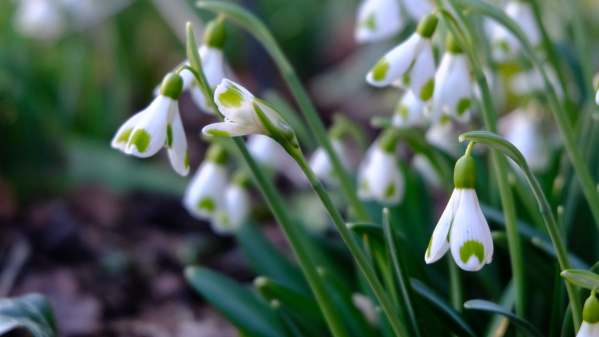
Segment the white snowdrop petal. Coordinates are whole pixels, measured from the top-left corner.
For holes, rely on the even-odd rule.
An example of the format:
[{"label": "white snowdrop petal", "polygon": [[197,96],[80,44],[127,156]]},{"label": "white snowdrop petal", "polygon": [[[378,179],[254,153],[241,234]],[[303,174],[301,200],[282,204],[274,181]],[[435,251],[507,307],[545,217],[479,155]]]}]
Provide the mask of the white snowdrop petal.
[{"label": "white snowdrop petal", "polygon": [[491,262],[493,254],[493,244],[490,229],[480,207],[475,189],[463,189],[459,192],[461,194],[450,233],[450,247],[452,255],[457,265],[462,269],[466,271],[478,271],[486,264]]},{"label": "white snowdrop petal", "polygon": [[427,184],[434,187],[441,187],[442,183],[441,179],[437,171],[432,164],[429,159],[424,156],[420,154],[416,154],[412,160],[412,166],[422,177]]},{"label": "white snowdrop petal", "polygon": [[139,121],[145,111],[146,110],[141,110],[143,111],[137,113],[132,116],[118,129],[113,138],[111,142],[111,147],[118,150],[125,152],[130,137],[134,128]]},{"label": "white snowdrop petal", "polygon": [[421,100],[425,102],[432,98],[434,87],[434,79],[436,70],[432,47],[430,40],[425,39],[421,50],[410,72],[410,77],[409,85],[414,94]]},{"label": "white snowdrop petal", "polygon": [[202,133],[208,136],[229,137],[234,137],[245,136],[256,132],[256,130],[253,126],[246,123],[241,123],[225,121],[226,122],[220,122],[214,123],[207,125],[202,128]]},{"label": "white snowdrop petal", "polygon": [[332,169],[332,166],[327,154],[323,148],[319,147],[314,153],[310,159],[310,164],[309,162],[311,168],[319,179],[323,180],[327,180],[330,178],[330,174]]},{"label": "white snowdrop petal", "polygon": [[459,152],[458,134],[451,121],[444,121],[432,125],[426,133],[425,136],[426,140],[431,144],[453,156],[457,156]]},{"label": "white snowdrop petal", "polygon": [[177,104],[177,100],[161,95],[156,97],[150,105],[144,110],[142,115],[132,131],[126,147],[126,153],[143,158],[149,157],[157,153],[165,144],[167,136],[167,126],[171,105]]},{"label": "white snowdrop petal", "polygon": [[223,53],[221,49],[219,49],[205,45],[203,45],[199,48],[199,52],[202,62],[203,69],[208,83],[211,88],[213,88],[221,82],[225,76],[224,59]]},{"label": "white snowdrop petal", "polygon": [[424,114],[424,103],[417,98],[411,90],[408,90],[399,100],[394,112],[392,120],[393,125],[398,128],[408,128],[416,126],[424,126],[426,123],[426,118]]},{"label": "white snowdrop petal", "polygon": [[187,150],[187,143],[185,131],[181,119],[178,107],[176,104],[171,107],[171,120],[167,129],[167,152],[172,167],[179,175],[186,176],[189,172],[189,160]]},{"label": "white snowdrop petal", "polygon": [[577,337],[599,337],[599,322],[593,323],[588,323],[590,322],[583,321],[576,336]]},{"label": "white snowdrop petal", "polygon": [[60,8],[53,1],[47,0],[21,0],[15,12],[15,27],[20,33],[29,37],[44,40],[52,40],[58,38],[65,30],[64,19]]},{"label": "white snowdrop petal", "polygon": [[264,135],[256,134],[249,137],[247,146],[250,153],[260,164],[276,170],[281,170],[288,155],[280,144],[271,138]]},{"label": "white snowdrop petal", "polygon": [[225,165],[209,162],[205,162],[200,167],[190,182],[185,192],[183,200],[183,204],[190,214],[199,219],[208,219],[212,217],[216,211],[222,209],[223,205],[223,193],[227,184],[227,174]]},{"label": "white snowdrop petal", "polygon": [[376,151],[373,152],[367,174],[368,184],[373,198],[382,203],[391,205],[399,203],[403,197],[404,191],[404,183],[403,176],[395,158],[392,153],[388,153],[377,147]]},{"label": "white snowdrop petal", "polygon": [[394,48],[381,58],[366,76],[368,83],[374,86],[381,87],[389,85],[404,76],[410,68],[413,63],[416,56],[422,47],[427,41],[415,32],[409,39]]},{"label": "white snowdrop petal", "polygon": [[228,79],[223,79],[217,86],[214,93],[214,99],[220,111],[226,119],[235,120],[239,120],[239,117],[253,113],[253,106],[254,96],[246,89],[240,85]]},{"label": "white snowdrop petal", "polygon": [[451,116],[463,122],[468,121],[471,102],[473,84],[471,80],[468,65],[465,55],[459,54],[446,53],[443,58],[440,65],[435,78],[435,87],[432,104],[433,116],[433,120],[438,120],[443,114]]},{"label": "white snowdrop petal", "polygon": [[231,229],[236,229],[246,221],[249,215],[250,211],[250,197],[246,189],[238,185],[230,185],[225,192],[225,208],[229,218],[229,224]]},{"label": "white snowdrop petal", "polygon": [[599,104],[599,90],[597,90],[595,97],[595,101],[598,106]]},{"label": "white snowdrop petal", "polygon": [[430,0],[404,0],[405,7],[407,11],[410,15],[415,21],[420,21],[424,16],[428,14],[433,10],[433,6]]},{"label": "white snowdrop petal", "polygon": [[445,255],[449,248],[449,233],[454,220],[457,206],[458,206],[461,195],[461,190],[454,189],[447,204],[436,225],[425,253],[425,263],[430,264],[436,262]]},{"label": "white snowdrop petal", "polygon": [[392,36],[400,30],[402,23],[400,6],[398,0],[364,0],[359,6],[357,12],[357,19],[355,31],[355,40],[359,43],[378,41]]},{"label": "white snowdrop petal", "polygon": [[499,127],[503,136],[521,152],[532,170],[542,170],[549,164],[550,154],[545,138],[541,132],[539,122],[528,111],[518,109],[503,117],[499,122]]}]

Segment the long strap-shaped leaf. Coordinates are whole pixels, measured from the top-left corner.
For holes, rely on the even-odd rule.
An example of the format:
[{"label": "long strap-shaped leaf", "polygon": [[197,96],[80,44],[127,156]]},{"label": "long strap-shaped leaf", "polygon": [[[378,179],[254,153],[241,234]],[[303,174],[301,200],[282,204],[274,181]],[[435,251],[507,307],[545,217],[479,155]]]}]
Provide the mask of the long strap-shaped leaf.
[{"label": "long strap-shaped leaf", "polygon": [[476,299],[474,300],[470,300],[464,303],[464,307],[467,309],[485,311],[502,315],[508,318],[513,323],[517,326],[521,328],[525,331],[531,336],[536,337],[544,337],[542,333],[536,329],[534,325],[527,321],[517,316],[505,308],[495,303],[484,300]]}]

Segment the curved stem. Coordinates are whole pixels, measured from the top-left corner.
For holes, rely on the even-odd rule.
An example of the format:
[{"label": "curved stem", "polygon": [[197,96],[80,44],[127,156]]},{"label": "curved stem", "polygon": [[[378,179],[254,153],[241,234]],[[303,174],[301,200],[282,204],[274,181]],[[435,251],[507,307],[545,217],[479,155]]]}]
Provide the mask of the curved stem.
[{"label": "curved stem", "polygon": [[392,302],[382,285],[368,259],[347,227],[340,214],[334,205],[330,197],[319,180],[309,166],[301,152],[297,151],[289,151],[290,155],[295,159],[306,176],[312,187],[321,200],[341,237],[350,251],[351,254],[363,275],[367,281],[389,322],[396,336],[408,336],[406,328],[399,319],[400,316],[396,307]]},{"label": "curved stem", "polygon": [[[349,333],[343,323],[338,311],[334,305],[334,301],[330,297],[314,263],[311,259],[304,241],[304,236],[300,233],[290,217],[282,197],[273,184],[266,176],[249,152],[242,139],[235,137],[234,142],[248,166],[260,191],[264,197],[276,220],[280,225],[287,239],[312,290],[325,319],[334,337],[348,337]],[[188,25],[187,52],[192,71],[200,87],[221,120],[222,116],[214,100],[212,90],[209,86],[202,69],[195,38],[192,28]]]},{"label": "curved stem", "polygon": [[340,182],[341,189],[349,203],[358,220],[363,221],[369,221],[369,216],[363,203],[359,200],[354,182],[340,160],[332,145],[325,127],[294,69],[270,32],[260,20],[240,6],[220,1],[201,1],[196,5],[200,8],[218,12],[226,15],[253,35],[263,46],[274,61],[301,110],[311,131],[330,158],[334,172]]},{"label": "curved stem", "polygon": [[[560,230],[553,214],[551,207],[542,190],[541,186],[526,162],[522,154],[510,143],[496,134],[484,131],[472,131],[461,135],[460,139],[487,145],[509,157],[520,167],[528,183],[533,195],[536,200],[547,231],[552,242],[558,261],[561,271],[571,268],[565,244],[562,239]],[[577,329],[580,324],[581,320],[581,304],[575,287],[567,281],[564,281],[572,309],[572,316],[574,324]]]},{"label": "curved stem", "polygon": [[[492,153],[492,163],[493,171],[497,181],[506,227],[507,238],[513,278],[514,279],[516,300],[516,314],[520,317],[524,318],[526,313],[526,284],[521,241],[518,233],[516,212],[514,198],[509,184],[507,170],[507,161],[496,153]],[[476,78],[477,83],[480,89],[482,98],[481,105],[484,123],[487,130],[494,132],[497,130],[497,115],[490,90],[485,76],[482,67],[476,58],[476,54],[470,46],[466,45],[464,49],[469,55],[471,62],[471,66]],[[470,26],[466,24],[466,19],[459,10],[457,12],[462,25],[462,30],[471,37],[465,37],[471,40],[473,36]],[[453,29],[455,35],[459,34],[459,29]],[[451,23],[447,25],[450,29],[454,27]]]}]

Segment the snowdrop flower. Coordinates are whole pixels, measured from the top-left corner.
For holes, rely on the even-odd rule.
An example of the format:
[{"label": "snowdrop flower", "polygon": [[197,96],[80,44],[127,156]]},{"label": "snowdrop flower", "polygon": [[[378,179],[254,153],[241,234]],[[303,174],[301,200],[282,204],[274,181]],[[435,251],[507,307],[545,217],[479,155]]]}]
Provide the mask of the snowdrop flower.
[{"label": "snowdrop flower", "polygon": [[465,271],[477,271],[492,261],[493,251],[493,243],[490,229],[480,207],[474,186],[475,180],[475,163],[469,152],[472,145],[456,163],[454,171],[454,190],[435,228],[425,255],[425,262],[429,264],[438,261],[449,249],[457,265]]},{"label": "snowdrop flower", "polygon": [[248,177],[244,174],[237,174],[234,178],[232,183],[228,185],[224,192],[223,208],[218,210],[215,218],[212,223],[214,231],[221,234],[226,234],[236,231],[247,219],[251,210],[251,199],[247,189],[249,181]]},{"label": "snowdrop flower", "polygon": [[392,130],[387,130],[371,147],[368,151],[364,160],[359,169],[358,176],[358,196],[364,200],[375,200],[388,205],[392,205],[400,203],[403,197],[405,187],[403,175],[394,154],[396,146],[397,139]]},{"label": "snowdrop flower", "polygon": [[224,116],[224,121],[211,124],[204,127],[202,131],[205,135],[214,136],[232,137],[243,136],[253,134],[261,134],[269,136],[279,142],[285,143],[291,141],[295,141],[295,136],[292,130],[273,108],[269,107],[266,103],[258,99],[245,88],[238,84],[224,78],[216,88],[214,95],[214,99],[220,111]]},{"label": "snowdrop flower", "polygon": [[62,9],[53,0],[20,0],[15,15],[15,22],[16,30],[22,34],[30,37],[45,40],[52,40],[57,38],[65,31],[65,18],[62,13]]},{"label": "snowdrop flower", "polygon": [[226,166],[227,156],[223,148],[217,145],[212,145],[209,150],[205,160],[199,168],[186,189],[183,200],[183,205],[191,215],[199,219],[212,219],[218,210],[224,209],[225,200],[223,192],[226,188],[228,183]]},{"label": "snowdrop flower", "polygon": [[181,94],[183,82],[180,76],[175,73],[170,73],[164,79],[161,86],[160,93],[147,108],[129,118],[117,131],[111,143],[112,147],[130,155],[142,158],[146,158],[155,155],[161,148],[166,147],[171,165],[177,173],[184,176],[188,174],[189,168],[187,149],[187,141],[179,112],[177,100]]},{"label": "snowdrop flower", "polygon": [[401,8],[399,4],[399,0],[363,0],[359,6],[357,12],[357,22],[355,30],[355,38],[358,43],[372,42],[382,40],[391,37],[399,31],[402,25]]},{"label": "snowdrop flower", "polygon": [[366,76],[367,83],[377,87],[382,87],[387,86],[393,83],[400,83],[408,87],[423,101],[428,101],[432,96],[435,86],[434,82],[435,64],[433,55],[431,38],[435,32],[438,21],[437,17],[431,14],[422,19],[417,30],[410,38],[394,48],[381,58]]},{"label": "snowdrop flower", "polygon": [[518,149],[523,155],[531,169],[535,171],[540,171],[547,167],[550,159],[548,146],[545,140],[546,138],[541,131],[540,120],[535,116],[533,112],[521,109],[518,109],[503,117],[499,122],[499,128],[503,136]]},{"label": "snowdrop flower", "polygon": [[453,36],[449,35],[447,39],[447,50],[443,57],[435,77],[435,89],[432,101],[432,119],[436,121],[443,115],[447,115],[457,119],[461,122],[467,122],[470,117],[471,98],[473,91],[474,84],[471,78],[467,59],[461,47]]},{"label": "snowdrop flower", "polygon": [[[537,46],[541,41],[541,35],[536,23],[533,11],[529,4],[520,0],[512,0],[506,6],[505,11],[508,16],[518,23],[528,39],[533,46]],[[500,61],[504,61],[512,57],[519,52],[521,47],[517,38],[503,26],[496,23],[492,23],[491,38],[494,49],[493,53],[495,58]]]},{"label": "snowdrop flower", "polygon": [[373,326],[378,326],[379,320],[378,321],[379,314],[376,306],[371,299],[367,296],[363,294],[359,293],[352,293],[352,302],[355,307],[360,311],[369,323]]},{"label": "snowdrop flower", "polygon": [[[201,59],[202,67],[208,84],[213,90],[225,77],[225,75],[228,71],[228,66],[224,58],[223,49],[225,40],[224,19],[220,17],[207,24],[203,39],[203,43],[199,48],[199,54]],[[183,70],[181,74],[184,84],[183,88],[189,91],[194,102],[202,111],[214,114],[213,108],[208,101],[199,87],[193,74],[188,70]]]},{"label": "snowdrop flower", "polygon": [[[518,73],[512,77],[509,83],[511,91],[515,94],[522,96],[524,96],[539,92],[545,92],[545,83],[541,74],[535,67],[534,69]],[[545,72],[550,83],[560,98],[563,97],[563,91],[557,75],[551,66],[545,66]]]},{"label": "snowdrop flower", "polygon": [[[337,181],[333,174],[334,173],[332,164],[329,157],[323,147],[319,147],[314,153],[310,159],[309,165],[318,178],[329,184],[333,184]],[[338,156],[345,168],[349,168],[351,165],[349,155],[345,145],[341,139],[331,138],[331,144],[335,152]]]},{"label": "snowdrop flower", "polygon": [[426,15],[432,12],[433,8],[433,3],[429,0],[404,0],[404,4],[406,9],[410,16],[416,20],[420,20]]},{"label": "snowdrop flower", "polygon": [[456,128],[451,120],[446,116],[442,116],[439,121],[431,126],[425,135],[427,142],[453,156],[457,157],[459,153],[459,149],[458,134]]},{"label": "snowdrop flower", "polygon": [[270,137],[259,134],[249,136],[247,144],[248,150],[258,163],[270,169],[283,175],[297,186],[307,186],[308,181],[296,162],[285,150],[279,143]]},{"label": "snowdrop flower", "polygon": [[583,321],[577,334],[576,337],[599,337],[599,300],[596,295],[595,291],[592,291],[590,295],[587,299],[584,304],[583,311]]},{"label": "snowdrop flower", "polygon": [[399,128],[421,127],[425,125],[427,120],[424,113],[425,105],[418,97],[416,97],[412,91],[408,90],[404,94],[400,99],[395,109],[392,121],[393,126]]},{"label": "snowdrop flower", "polygon": [[420,154],[416,154],[412,159],[412,166],[416,172],[418,172],[424,180],[427,185],[437,188],[442,186],[442,182],[437,171],[434,167],[429,159],[425,156]]}]

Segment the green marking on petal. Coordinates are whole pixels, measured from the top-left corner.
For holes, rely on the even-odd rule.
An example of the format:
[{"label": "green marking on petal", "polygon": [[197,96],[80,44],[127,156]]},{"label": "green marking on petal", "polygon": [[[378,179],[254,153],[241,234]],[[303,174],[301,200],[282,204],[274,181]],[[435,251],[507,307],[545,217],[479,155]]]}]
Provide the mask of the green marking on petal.
[{"label": "green marking on petal", "polygon": [[471,256],[475,256],[478,260],[481,264],[484,260],[484,248],[483,244],[478,241],[474,240],[470,240],[465,242],[460,249],[460,258],[463,263],[467,263]]},{"label": "green marking on petal", "polygon": [[389,184],[385,190],[384,194],[385,198],[392,198],[394,195],[396,191],[396,188],[394,184],[392,183],[390,184]]},{"label": "green marking on petal", "polygon": [[137,129],[133,134],[130,139],[130,143],[136,146],[138,152],[142,153],[146,151],[150,143],[151,137],[149,133],[146,130],[142,129]]},{"label": "green marking on petal", "polygon": [[458,116],[462,116],[470,107],[471,103],[471,100],[468,98],[463,98],[458,102],[457,107],[457,112]]},{"label": "green marking on petal", "polygon": [[508,53],[510,52],[511,48],[509,44],[506,40],[501,40],[496,44],[499,50],[503,52]]},{"label": "green marking on petal", "polygon": [[397,110],[397,112],[396,112],[402,119],[407,120],[409,116],[409,110],[407,106],[403,105],[401,105]]},{"label": "green marking on petal", "polygon": [[380,59],[382,60],[379,60],[372,70],[373,75],[373,79],[376,81],[382,81],[386,76],[390,66],[389,62],[384,58]]},{"label": "green marking on petal", "polygon": [[360,188],[364,191],[368,193],[369,193],[370,189],[370,187],[368,181],[365,179],[360,182]]},{"label": "green marking on petal", "polygon": [[189,155],[188,152],[186,152],[184,158],[184,168],[187,169],[190,167],[189,159]]},{"label": "green marking on petal", "polygon": [[372,31],[376,30],[377,25],[375,13],[371,13],[362,23],[363,26],[368,29]]},{"label": "green marking on petal", "polygon": [[215,209],[216,208],[214,200],[211,198],[203,198],[198,201],[197,206],[198,209],[203,210],[210,212],[213,212]]},{"label": "green marking on petal", "polygon": [[226,131],[219,129],[210,129],[206,131],[209,135],[219,137],[230,137],[230,133]]},{"label": "green marking on petal", "polygon": [[116,142],[119,143],[127,143],[130,137],[133,128],[128,128],[126,129],[118,135]]},{"label": "green marking on petal", "polygon": [[410,86],[412,80],[411,75],[408,71],[407,73],[406,73],[402,76],[402,80],[401,81],[402,85],[406,87]]},{"label": "green marking on petal", "polygon": [[425,253],[426,257],[430,257],[431,253],[432,243],[432,237],[429,241],[427,248]]},{"label": "green marking on petal", "polygon": [[171,124],[169,124],[168,123],[166,132],[167,136],[166,141],[166,145],[167,147],[171,147],[173,142],[173,133]]},{"label": "green marking on petal", "polygon": [[434,78],[430,78],[421,89],[420,94],[420,96],[419,94],[421,100],[426,102],[427,101],[433,96],[434,90]]},{"label": "green marking on petal", "polygon": [[219,94],[218,99],[224,106],[229,107],[240,107],[243,100],[243,96],[241,92],[238,88],[233,85],[229,85],[225,91]]}]

